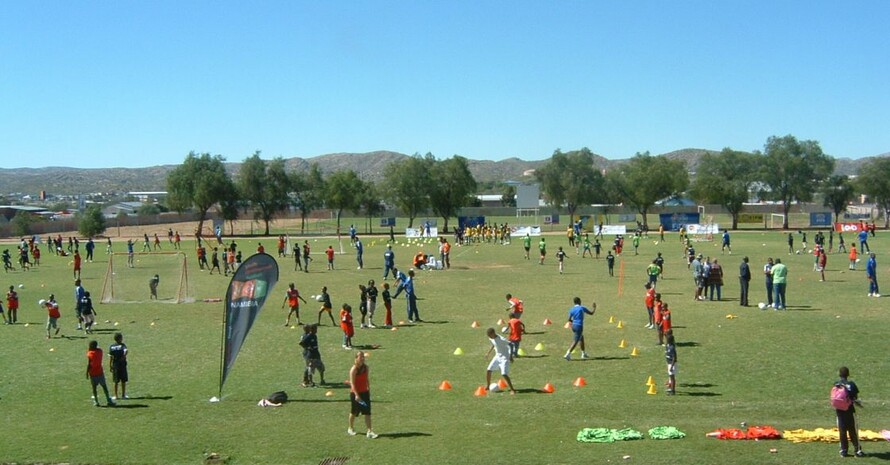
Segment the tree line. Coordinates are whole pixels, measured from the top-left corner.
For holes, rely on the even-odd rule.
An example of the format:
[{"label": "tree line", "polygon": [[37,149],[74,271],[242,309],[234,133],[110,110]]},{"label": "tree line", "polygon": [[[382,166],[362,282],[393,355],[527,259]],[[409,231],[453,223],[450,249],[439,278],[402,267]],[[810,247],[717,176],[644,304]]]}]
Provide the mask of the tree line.
[{"label": "tree line", "polygon": [[[768,138],[762,151],[746,152],[726,148],[718,153],[708,153],[701,158],[695,173],[690,173],[684,161],[639,152],[627,162],[608,170],[597,165],[593,154],[588,148],[567,152],[557,149],[546,163],[534,172],[544,199],[548,204],[569,214],[573,219],[579,208],[595,204],[601,205],[606,212],[618,205],[629,207],[642,216],[645,228],[648,213],[660,200],[674,196],[687,195],[699,203],[721,205],[731,216],[733,229],[751,196],[779,202],[785,216],[783,228],[788,229],[789,212],[794,202],[811,202],[817,193],[837,217],[858,194],[865,194],[884,212],[885,228],[890,207],[890,157],[878,158],[864,165],[855,179],[833,174],[835,159],[823,153],[818,142],[788,136]],[[430,211],[443,219],[443,231],[448,232],[449,219],[458,216],[460,209],[474,204],[477,183],[470,172],[467,159],[458,155],[441,160],[428,153],[422,156],[418,154],[388,166],[382,182],[364,181],[356,171],[348,169],[325,174],[314,163],[306,171],[287,171],[284,158],[262,160],[259,151],[245,159],[236,175],[232,177],[226,170],[224,157],[192,152],[168,175],[166,207],[177,212],[194,211],[201,230],[209,212],[213,207],[224,220],[232,222],[246,212],[265,224],[265,235],[269,234],[271,222],[284,211],[295,209],[301,217],[301,232],[305,232],[307,218],[315,210],[326,208],[336,212],[338,230],[342,214],[348,211],[372,220],[384,211],[387,202],[408,217],[410,228],[418,216]],[[80,214],[79,231],[86,236],[98,235],[106,229],[99,207],[92,207]],[[515,206],[513,186],[503,186],[503,204]]]}]

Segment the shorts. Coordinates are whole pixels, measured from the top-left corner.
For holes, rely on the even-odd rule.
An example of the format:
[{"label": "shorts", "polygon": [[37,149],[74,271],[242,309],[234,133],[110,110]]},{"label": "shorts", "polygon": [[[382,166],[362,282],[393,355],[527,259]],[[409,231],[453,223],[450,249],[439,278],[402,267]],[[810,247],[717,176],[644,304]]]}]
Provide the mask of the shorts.
[{"label": "shorts", "polygon": [[320,358],[309,358],[306,363],[307,367],[311,372],[316,370],[322,373],[325,371],[325,366]]},{"label": "shorts", "polygon": [[[372,415],[371,414],[371,406],[370,391],[364,392],[359,392],[357,401],[356,397],[355,393],[350,392],[351,408],[351,414],[357,416],[360,414],[368,416]],[[364,405],[361,405],[358,401],[359,400],[363,401]]]},{"label": "shorts", "polygon": [[676,375],[678,370],[677,368],[677,364],[675,361],[675,363],[667,365],[667,374],[670,376],[674,376]]},{"label": "shorts", "polygon": [[495,371],[495,367],[500,371],[501,375],[508,375],[509,371],[510,363],[509,358],[498,355],[496,355],[489,364],[487,368],[488,371]]},{"label": "shorts", "polygon": [[572,325],[573,337],[573,341],[577,343],[578,342],[583,338],[583,326],[578,326]]},{"label": "shorts", "polygon": [[[106,379],[104,373],[97,376],[90,376],[91,386],[93,387],[100,386],[106,386]],[[98,401],[98,398],[94,400]]]},{"label": "shorts", "polygon": [[50,317],[49,316],[46,325],[46,329],[48,332],[51,328],[55,328],[58,329],[58,318]]},{"label": "shorts", "polygon": [[128,377],[127,364],[121,365],[113,365],[111,369],[112,375],[112,379],[114,383],[123,382],[125,383],[128,382]]}]

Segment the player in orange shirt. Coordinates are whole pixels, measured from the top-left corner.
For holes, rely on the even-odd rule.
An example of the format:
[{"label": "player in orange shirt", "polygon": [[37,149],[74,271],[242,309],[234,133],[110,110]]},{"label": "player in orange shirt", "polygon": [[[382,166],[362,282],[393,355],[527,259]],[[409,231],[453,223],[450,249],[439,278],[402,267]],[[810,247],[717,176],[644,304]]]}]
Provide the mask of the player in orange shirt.
[{"label": "player in orange shirt", "polygon": [[850,259],[849,268],[851,270],[856,270],[856,264],[858,257],[857,247],[855,243],[850,245],[849,261]]},{"label": "player in orange shirt", "polygon": [[661,300],[661,294],[656,292],[655,299],[653,309],[653,323],[657,333],[657,337],[658,345],[664,345],[664,334],[662,328],[662,307],[663,303]]},{"label": "player in orange shirt", "polygon": [[352,338],[354,335],[354,329],[351,306],[347,304],[343,304],[340,313],[340,326],[344,333],[344,340],[343,349],[352,349]]},{"label": "player in orange shirt", "polygon": [[299,302],[301,299],[304,303],[308,303],[300,294],[296,288],[294,283],[290,283],[283,304],[282,303],[282,309],[286,303],[290,309],[286,320],[285,327],[289,326],[291,315],[296,315],[297,325],[302,325],[299,313]]},{"label": "player in orange shirt", "polygon": [[79,253],[79,251],[75,251],[73,259],[73,273],[74,279],[80,279],[82,263],[82,259]]},{"label": "player in orange shirt", "polygon": [[519,357],[518,353],[522,337],[525,332],[525,326],[519,318],[519,314],[514,312],[509,316],[511,317],[508,323],[509,329],[509,334],[508,341],[510,346],[511,354],[514,358]]},{"label": "player in orange shirt", "polygon": [[524,302],[511,294],[506,294],[506,299],[508,303],[508,307],[507,308],[508,314],[516,314],[517,318],[521,318],[524,310]]},{"label": "player in orange shirt", "polygon": [[647,309],[648,315],[648,323],[645,328],[651,329],[655,327],[654,314],[655,298],[656,294],[655,289],[652,285],[652,282],[647,282],[644,286],[646,290],[645,305]]}]

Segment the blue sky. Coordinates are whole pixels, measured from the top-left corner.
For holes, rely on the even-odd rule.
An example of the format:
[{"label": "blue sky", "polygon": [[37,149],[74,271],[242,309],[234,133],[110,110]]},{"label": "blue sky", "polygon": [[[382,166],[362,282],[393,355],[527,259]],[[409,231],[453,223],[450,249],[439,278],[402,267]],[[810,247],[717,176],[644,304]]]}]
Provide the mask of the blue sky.
[{"label": "blue sky", "polygon": [[547,159],[555,149],[572,150],[585,146],[607,158],[626,158],[641,150],[657,154],[683,148],[757,150],[774,134],[817,140],[831,156],[857,158],[890,152],[890,33],[890,1],[781,1],[363,1],[341,2],[266,1],[250,2],[213,1],[86,2],[10,0],[0,3],[0,168],[59,166],[89,167],[142,166],[180,163],[190,150],[221,155],[238,162],[260,149],[264,159],[381,150],[498,160],[511,157],[533,160]]}]

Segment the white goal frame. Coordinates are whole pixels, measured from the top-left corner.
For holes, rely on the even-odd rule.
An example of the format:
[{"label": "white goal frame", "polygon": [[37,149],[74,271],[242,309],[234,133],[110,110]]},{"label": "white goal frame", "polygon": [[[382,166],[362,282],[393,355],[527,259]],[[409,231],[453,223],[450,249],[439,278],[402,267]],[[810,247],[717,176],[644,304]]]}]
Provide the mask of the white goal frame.
[{"label": "white goal frame", "polygon": [[775,220],[777,217],[780,218],[780,223],[779,228],[781,228],[784,224],[785,220],[785,216],[786,215],[782,214],[771,213],[770,216],[770,229],[775,229]]},{"label": "white goal frame", "polygon": [[[170,251],[166,252],[159,251],[155,252],[133,252],[134,258],[140,256],[176,255],[180,257],[180,272],[176,294],[173,299],[164,299],[155,301],[159,303],[172,303],[176,304],[194,302],[194,296],[190,294],[190,289],[188,283],[188,265],[187,254],[183,251]],[[103,282],[102,293],[99,302],[103,304],[116,303],[144,303],[148,300],[116,300],[114,288],[114,277],[118,267],[127,268],[126,264],[129,253],[125,252],[113,252],[109,257],[106,273]]]}]

